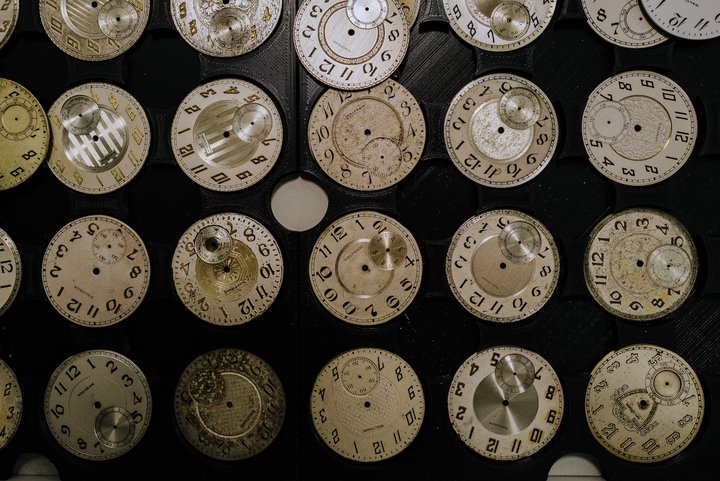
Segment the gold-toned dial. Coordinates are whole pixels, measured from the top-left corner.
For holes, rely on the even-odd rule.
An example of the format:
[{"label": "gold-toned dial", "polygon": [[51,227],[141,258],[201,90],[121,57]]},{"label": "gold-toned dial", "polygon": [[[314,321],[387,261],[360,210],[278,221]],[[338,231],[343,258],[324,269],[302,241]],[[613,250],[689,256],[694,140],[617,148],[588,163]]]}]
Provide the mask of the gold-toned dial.
[{"label": "gold-toned dial", "polygon": [[39,4],[40,16],[44,29],[53,43],[66,54],[85,61],[101,61],[117,57],[132,47],[141,36],[149,19],[150,7],[150,0],[40,0]]},{"label": "gold-toned dial", "polygon": [[245,54],[255,49],[268,39],[277,25],[281,16],[282,0],[170,0],[170,8],[174,24],[187,43],[200,52],[214,57],[233,57]]},{"label": "gold-toned dial", "polygon": [[598,442],[611,453],[628,461],[640,463],[653,463],[668,459],[683,451],[694,439],[702,422],[705,408],[705,397],[698,377],[689,364],[677,354],[662,347],[648,344],[634,344],[609,353],[593,368],[585,397],[585,413],[590,430]]},{"label": "gold-toned dial", "polygon": [[550,364],[539,354],[519,347],[509,346],[496,346],[471,355],[460,367],[453,378],[448,395],[448,412],[452,426],[457,434],[468,447],[482,456],[499,461],[512,461],[532,456],[551,441],[558,429],[564,413],[564,399],[562,386],[556,373]]},{"label": "gold-toned dial", "polygon": [[403,312],[410,304],[417,294],[421,280],[423,267],[419,248],[411,233],[397,221],[377,212],[369,211],[360,211],[343,216],[332,223],[320,234],[312,250],[309,265],[309,274],[313,292],[326,310],[341,320],[356,325],[376,325],[389,321]]},{"label": "gold-toned dial", "polygon": [[59,180],[72,189],[87,194],[102,194],[119,189],[132,180],[140,171],[148,155],[151,139],[151,132],[148,119],[141,105],[126,91],[108,83],[87,83],[69,90],[54,102],[48,112],[51,123],[53,140],[48,162],[50,169]]},{"label": "gold-toned dial", "polygon": [[179,166],[194,182],[206,188],[217,191],[237,191],[254,185],[267,175],[278,159],[283,143],[283,128],[281,116],[275,104],[265,91],[250,82],[231,78],[223,78],[201,85],[188,94],[179,107],[172,123],[171,136],[172,149]]},{"label": "gold-toned dial", "polygon": [[19,0],[2,0],[0,3],[0,49],[4,46],[12,34],[17,23],[19,12]]},{"label": "gold-toned dial", "polygon": [[0,228],[0,316],[9,309],[17,295],[20,287],[22,274],[22,268],[20,255],[16,245],[6,232]]},{"label": "gold-toned dial", "polygon": [[452,100],[444,121],[445,145],[452,161],[465,176],[480,184],[491,187],[510,187],[526,183],[540,173],[549,163],[557,147],[559,126],[553,105],[539,87],[524,78],[511,74],[492,74],[474,80],[461,89]]},{"label": "gold-toned dial", "polygon": [[238,349],[219,349],[196,357],[183,372],[175,389],[174,412],[176,421],[183,436],[197,450],[212,458],[227,461],[235,461],[254,456],[268,447],[278,435],[283,423],[286,407],[285,395],[280,379],[272,368],[261,358],[251,353]]},{"label": "gold-toned dial", "polygon": [[668,34],[688,40],[700,40],[714,38],[720,36],[720,4],[712,1],[684,1],[666,2],[666,0],[641,0],[641,4],[652,22]]},{"label": "gold-toned dial", "polygon": [[637,70],[618,74],[605,81],[592,92],[584,109],[582,134],[585,147],[593,166],[612,181],[627,185],[651,185],[666,179],[683,166],[691,154],[697,138],[697,117],[691,100],[678,84],[666,77],[653,72]]},{"label": "gold-toned dial", "polygon": [[308,141],[313,156],[320,166],[333,180],[348,188],[366,191],[380,190],[396,184],[408,175],[420,159],[425,144],[426,126],[422,109],[410,92],[397,82],[389,79],[378,85],[362,91],[355,92],[330,89],[320,97],[313,108],[308,123]]},{"label": "gold-toned dial", "polygon": [[311,415],[316,432],[329,448],[339,455],[359,462],[375,462],[393,457],[408,447],[416,437],[422,425],[425,413],[425,400],[422,386],[415,372],[402,358],[391,352],[376,348],[358,348],[340,354],[325,365],[317,376],[311,395]]},{"label": "gold-toned dial", "polygon": [[680,222],[672,216],[659,210],[647,208],[631,208],[608,216],[601,220],[591,233],[585,256],[584,268],[586,285],[594,298],[605,310],[624,319],[641,321],[655,319],[673,312],[686,300],[693,288],[697,275],[698,264],[696,248],[690,234]]},{"label": "gold-toned dial", "polygon": [[80,218],[64,226],[51,240],[44,254],[42,265],[42,281],[47,297],[58,312],[73,323],[88,327],[104,327],[120,322],[132,314],[139,306],[147,292],[150,275],[150,264],[147,249],[137,233],[124,223],[109,216],[95,215]]},{"label": "gold-toned dial", "polygon": [[0,396],[0,451],[9,444],[17,430],[23,413],[23,406],[22,393],[18,384],[17,378],[11,368],[0,358],[0,388],[3,390]]},{"label": "gold-toned dial", "polygon": [[227,326],[238,325],[254,319],[267,310],[277,297],[283,280],[283,259],[278,243],[268,229],[256,220],[248,216],[236,213],[220,213],[201,219],[188,228],[180,238],[172,259],[173,280],[177,294],[188,309],[199,318],[212,324]]},{"label": "gold-toned dial", "polygon": [[466,310],[481,319],[498,322],[510,322],[522,320],[537,312],[551,297],[557,285],[560,267],[558,250],[551,234],[537,219],[518,211],[502,209],[485,212],[469,219],[457,230],[451,242],[446,259],[446,275],[453,294]]},{"label": "gold-toned dial", "polygon": [[646,48],[665,42],[669,38],[656,29],[654,25],[640,4],[640,0],[582,0],[582,4],[588,23],[596,33],[609,42],[621,47],[632,48]]}]

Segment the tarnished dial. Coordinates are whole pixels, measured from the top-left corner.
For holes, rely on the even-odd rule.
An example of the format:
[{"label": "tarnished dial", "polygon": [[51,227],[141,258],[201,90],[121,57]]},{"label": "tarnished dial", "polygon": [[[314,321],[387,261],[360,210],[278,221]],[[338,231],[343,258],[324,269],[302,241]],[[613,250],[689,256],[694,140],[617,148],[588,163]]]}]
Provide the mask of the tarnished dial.
[{"label": "tarnished dial", "polygon": [[267,175],[278,159],[283,143],[283,126],[280,114],[275,104],[265,91],[250,82],[231,78],[225,78],[212,81],[198,87],[187,95],[177,110],[172,124],[171,137],[172,149],[179,166],[197,184],[215,191],[237,191],[254,185]]},{"label": "tarnished dial", "polygon": [[422,425],[425,413],[425,400],[422,385],[412,368],[396,354],[377,348],[358,348],[339,355],[326,364],[317,376],[311,395],[311,416],[316,432],[329,448],[341,456],[360,462],[375,462],[393,457],[408,447],[416,437]]},{"label": "tarnished dial", "polygon": [[0,78],[0,191],[14,187],[25,181],[35,172],[45,159],[48,151],[50,140],[50,134],[47,116],[39,101],[23,86],[11,80]]},{"label": "tarnished dial", "polygon": [[117,190],[132,180],[140,171],[148,155],[151,139],[151,131],[148,119],[141,105],[124,89],[105,83],[87,83],[65,92],[50,108],[48,114],[51,121],[53,140],[48,162],[51,170],[58,179],[73,190],[88,194],[101,194]]},{"label": "tarnished dial", "polygon": [[[351,21],[347,0],[304,0],[298,9],[294,25],[294,43],[296,52],[301,62],[310,74],[321,82],[331,87],[342,90],[358,90],[374,86],[386,79],[396,70],[404,58],[408,47],[409,35],[409,26],[399,0],[386,0],[387,12],[377,26],[370,26],[377,22],[369,21],[361,22],[354,18],[355,22]],[[357,11],[365,13],[363,6]]]},{"label": "tarnished dial", "polygon": [[174,24],[187,43],[200,52],[214,57],[235,57],[249,52],[255,49],[268,39],[277,25],[281,16],[282,0],[170,0],[170,8]]},{"label": "tarnished dial", "polygon": [[80,218],[67,224],[53,237],[45,251],[42,264],[42,281],[47,297],[58,312],[73,323],[88,327],[104,327],[120,322],[129,316],[139,307],[147,292],[150,276],[150,264],[147,249],[137,233],[123,222],[109,216],[95,215]]},{"label": "tarnished dial", "polygon": [[98,461],[113,459],[127,453],[141,440],[149,424],[152,411],[152,402],[150,388],[144,375],[137,365],[123,355],[107,350],[90,350],[68,357],[51,375],[45,392],[44,403],[45,418],[51,433],[62,447],[77,457]]},{"label": "tarnished dial", "polygon": [[454,31],[466,42],[483,50],[496,51],[511,51],[527,45],[536,39],[548,26],[553,16],[556,6],[556,0],[523,0],[517,1],[495,0],[443,0],[444,9],[450,24]]},{"label": "tarnished dial", "polygon": [[524,213],[512,210],[492,210],[470,218],[456,232],[451,242],[446,259],[446,275],[453,294],[466,310],[484,320],[499,322],[510,322],[522,320],[537,312],[552,296],[558,281],[560,267],[558,250],[551,234],[539,221]]},{"label": "tarnished dial", "polygon": [[586,285],[597,302],[610,313],[625,319],[642,321],[655,319],[673,312],[686,300],[693,288],[697,276],[698,264],[696,248],[690,234],[678,220],[666,213],[650,208],[632,208],[607,216],[593,229],[585,254],[584,268]]},{"label": "tarnished dial", "polygon": [[312,250],[309,265],[309,274],[312,287],[317,298],[330,313],[343,321],[357,325],[376,325],[389,321],[403,312],[416,296],[421,281],[423,266],[419,248],[411,233],[397,221],[377,212],[369,211],[360,211],[343,216],[332,223],[321,233]]},{"label": "tarnished dial", "polygon": [[647,14],[654,23],[668,34],[690,40],[699,40],[708,39],[720,36],[720,3],[713,1],[676,1],[668,2],[664,0],[640,0]]},{"label": "tarnished dial", "polygon": [[526,183],[540,173],[549,163],[557,147],[559,126],[554,108],[547,96],[532,82],[512,74],[492,74],[474,80],[461,89],[452,100],[444,121],[445,145],[452,161],[465,176],[480,184],[491,187],[510,187]]},{"label": "tarnished dial", "polygon": [[525,458],[533,455],[551,441],[560,425],[564,411],[564,399],[562,387],[556,372],[542,356],[526,349],[512,346],[497,346],[473,354],[460,366],[451,383],[448,395],[448,412],[453,429],[466,445],[482,456],[499,461],[510,461]]},{"label": "tarnished dial", "polygon": [[0,49],[4,46],[12,34],[17,23],[19,11],[19,0],[3,0],[0,4]]},{"label": "tarnished dial", "polygon": [[6,232],[0,228],[0,316],[9,309],[17,295],[20,287],[22,275],[22,268],[20,255],[16,245]]},{"label": "tarnished dial", "polygon": [[348,188],[366,191],[378,190],[394,185],[406,177],[419,161],[425,145],[426,131],[425,119],[419,104],[409,91],[395,81],[389,79],[376,86],[357,92],[329,89],[317,100],[308,122],[308,141],[313,156],[320,166],[333,180]]},{"label": "tarnished dial", "polygon": [[193,447],[211,458],[227,461],[235,461],[251,457],[267,448],[277,436],[282,426],[286,408],[286,399],[281,381],[273,369],[261,358],[251,353],[238,349],[218,349],[204,354],[194,359],[183,372],[175,389],[174,408],[175,419],[182,434]]},{"label": "tarnished dial", "polygon": [[677,354],[662,347],[646,344],[634,344],[609,353],[593,368],[585,397],[585,414],[591,432],[601,445],[613,454],[625,460],[640,463],[650,463],[662,461],[672,457],[684,450],[696,435],[702,422],[705,406],[704,393],[698,377],[689,364]]},{"label": "tarnished dial", "polygon": [[23,405],[22,394],[18,384],[17,378],[11,368],[0,358],[0,387],[2,390],[0,397],[0,450],[2,450],[12,439],[19,426],[23,411]]},{"label": "tarnished dial", "polygon": [[681,87],[669,78],[650,71],[630,71],[613,76],[597,87],[591,94],[584,110],[582,134],[586,150],[594,167],[611,180],[626,185],[648,185],[660,182],[675,173],[687,161],[693,150],[697,136],[697,117],[691,100]]},{"label": "tarnished dial", "polygon": [[181,237],[175,250],[172,262],[173,280],[177,294],[188,309],[200,319],[215,325],[230,326],[242,324],[256,318],[268,309],[278,295],[283,279],[283,259],[278,243],[267,228],[251,217],[236,213],[220,213],[201,219],[188,228]]},{"label": "tarnished dial", "polygon": [[42,24],[51,41],[65,53],[81,60],[92,61],[101,61],[117,57],[132,47],[141,36],[149,19],[150,7],[150,0],[39,0],[39,7]]},{"label": "tarnished dial", "polygon": [[618,46],[628,48],[646,48],[665,42],[669,38],[659,31],[655,27],[640,4],[640,0],[581,0],[588,23],[597,34],[607,41]]}]

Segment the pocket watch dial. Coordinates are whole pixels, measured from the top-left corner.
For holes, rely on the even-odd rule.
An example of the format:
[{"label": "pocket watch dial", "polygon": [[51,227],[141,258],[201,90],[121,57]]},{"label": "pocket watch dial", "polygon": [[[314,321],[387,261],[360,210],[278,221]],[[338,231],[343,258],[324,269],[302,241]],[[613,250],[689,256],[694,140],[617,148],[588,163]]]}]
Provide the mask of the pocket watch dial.
[{"label": "pocket watch dial", "polygon": [[45,392],[44,407],[45,418],[51,433],[62,447],[74,455],[84,459],[100,461],[115,458],[124,454],[134,447],[144,435],[151,417],[152,403],[150,389],[144,374],[131,360],[115,352],[103,350],[91,350],[68,357],[51,375]]},{"label": "pocket watch dial", "polygon": [[3,390],[0,400],[0,451],[9,444],[17,430],[23,413],[23,405],[22,394],[18,384],[17,378],[9,366],[0,358],[0,386]]},{"label": "pocket watch dial", "polygon": [[370,191],[386,188],[397,183],[407,176],[420,159],[425,144],[426,128],[423,112],[412,94],[397,82],[389,79],[376,86],[360,92],[328,90],[318,100],[313,109],[308,122],[308,140],[313,156],[320,166],[333,180],[346,187],[357,190]]},{"label": "pocket watch dial", "polygon": [[19,0],[3,0],[0,4],[0,50],[10,37],[17,23],[19,11]]},{"label": "pocket watch dial", "polygon": [[373,211],[362,211],[347,215],[335,221],[321,233],[312,250],[309,266],[309,276],[316,297],[331,314],[348,323],[359,325],[376,325],[389,321],[403,312],[416,296],[421,281],[423,266],[419,248],[411,233],[394,219]]},{"label": "pocket watch dial", "polygon": [[129,316],[137,309],[144,298],[148,288],[150,273],[149,256],[144,244],[135,231],[119,220],[106,216],[88,216],[76,220],[63,227],[51,240],[45,252],[42,265],[42,280],[47,297],[58,312],[73,323],[88,327],[104,327],[120,322]]},{"label": "pocket watch dial", "polygon": [[117,190],[132,180],[140,171],[148,155],[151,139],[151,132],[148,119],[141,105],[125,90],[106,83],[88,83],[65,92],[49,109],[53,137],[52,146],[48,162],[51,170],[58,179],[73,190],[88,194],[101,194]]},{"label": "pocket watch dial", "polygon": [[510,346],[498,346],[473,354],[460,367],[453,378],[448,395],[448,411],[452,427],[465,444],[480,455],[494,460],[509,461],[525,458],[535,454],[553,438],[558,429],[564,413],[564,399],[562,387],[555,371],[543,357],[529,350]]},{"label": "pocket watch dial", "polygon": [[555,110],[547,96],[535,85],[527,80],[511,74],[492,74],[475,80],[466,85],[453,99],[445,117],[444,130],[446,148],[454,164],[465,176],[480,184],[491,187],[511,187],[525,183],[535,177],[547,166],[557,147],[559,127]]},{"label": "pocket watch dial", "polygon": [[645,208],[632,208],[605,217],[593,230],[585,254],[584,264],[586,285],[597,302],[610,313],[625,319],[642,321],[655,319],[675,311],[685,300],[693,289],[698,269],[696,248],[690,234],[677,219],[661,211]]},{"label": "pocket watch dial", "polygon": [[625,48],[646,48],[665,42],[669,38],[656,29],[648,16],[640,4],[640,0],[582,0],[583,8],[589,24],[595,32],[608,42]]},{"label": "pocket watch dial", "polygon": [[13,241],[5,231],[0,228],[0,316],[7,311],[15,299],[20,288],[22,273],[21,259],[17,247]]},{"label": "pocket watch dial", "polygon": [[393,353],[378,348],[359,348],[340,354],[325,365],[316,378],[311,395],[311,412],[313,424],[318,435],[331,450],[343,457],[362,462],[375,462],[393,457],[408,447],[418,434],[424,419],[425,403],[423,388],[416,374],[405,361]]},{"label": "pocket watch dial", "polygon": [[40,0],[39,7],[42,24],[51,41],[65,53],[81,60],[92,61],[101,61],[117,57],[133,46],[141,36],[149,19],[150,0]]},{"label": "pocket watch dial", "polygon": [[585,397],[585,414],[591,432],[601,445],[613,454],[628,461],[643,463],[659,462],[672,457],[684,450],[696,435],[703,419],[705,400],[703,390],[696,373],[680,356],[664,348],[647,344],[636,344],[609,353],[593,368]]},{"label": "pocket watch dial", "polygon": [[663,0],[640,0],[647,14],[654,23],[668,34],[685,39],[694,40],[702,40],[720,36],[720,4],[712,1],[699,1],[667,2]]},{"label": "pocket watch dial", "polygon": [[278,159],[283,143],[283,126],[279,111],[269,96],[258,86],[242,80],[226,78],[213,81],[196,88],[184,99],[177,111],[172,124],[171,137],[172,149],[179,166],[197,184],[215,191],[237,191],[254,185],[267,175]]},{"label": "pocket watch dial", "polygon": [[451,242],[446,259],[446,275],[453,294],[466,310],[481,319],[498,322],[510,322],[525,319],[539,310],[550,298],[556,287],[560,271],[559,254],[552,235],[539,221],[523,213],[512,210],[493,210],[470,218],[456,232]]}]

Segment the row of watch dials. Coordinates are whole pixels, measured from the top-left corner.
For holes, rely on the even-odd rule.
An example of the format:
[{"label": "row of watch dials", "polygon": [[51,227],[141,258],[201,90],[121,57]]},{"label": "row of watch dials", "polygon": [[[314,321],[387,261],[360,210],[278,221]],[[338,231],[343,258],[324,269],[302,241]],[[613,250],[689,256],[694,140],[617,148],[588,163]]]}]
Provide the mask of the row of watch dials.
[{"label": "row of watch dials", "polygon": [[[308,274],[315,297],[329,313],[347,323],[366,326],[383,324],[404,312],[418,293],[423,270],[421,250],[410,232],[395,219],[373,211],[361,211],[342,216],[323,229],[310,254]],[[538,311],[551,297],[557,285],[560,271],[559,251],[551,234],[537,219],[519,211],[502,209],[484,212],[469,219],[454,234],[445,260],[447,279],[455,298],[471,313],[481,319],[498,322],[521,321]],[[676,310],[693,290],[698,270],[697,252],[690,234],[675,218],[659,210],[634,208],[610,215],[601,221],[591,233],[584,260],[586,285],[597,302],[612,315],[631,320],[653,320]],[[172,274],[176,293],[192,314],[209,323],[226,326],[242,324],[262,315],[278,296],[284,276],[281,248],[267,227],[251,217],[236,213],[221,213],[197,221],[181,236],[172,259]],[[64,226],[50,241],[42,260],[42,281],[47,298],[61,315],[80,326],[101,327],[118,323],[133,313],[145,297],[150,279],[150,259],[142,240],[129,226],[111,216],[85,216]],[[21,271],[19,251],[7,234],[0,229],[0,315],[9,307],[19,290]]]},{"label": "row of watch dials", "polygon": [[[641,463],[661,462],[682,452],[697,434],[703,418],[706,401],[700,380],[689,364],[674,352],[655,345],[636,344],[608,353],[592,370],[585,396],[585,415],[592,434],[606,450],[626,460]],[[548,361],[535,352],[516,346],[496,346],[473,354],[457,369],[448,391],[447,408],[451,425],[462,442],[481,456],[502,462],[530,457],[551,441],[559,429],[565,410],[566,400],[559,377]],[[422,382],[407,362],[392,352],[375,348],[359,348],[337,355],[321,369],[313,385],[309,410],[317,436],[334,452],[353,461],[374,462],[395,456],[411,444],[420,430],[427,410]],[[174,394],[174,419],[182,435],[190,445],[211,458],[228,461],[249,458],[269,446],[281,430],[287,406],[281,379],[262,358],[240,349],[220,349],[200,355],[189,364],[179,378]],[[148,382],[139,367],[124,355],[105,350],[91,350],[68,357],[51,375],[45,391],[44,412],[49,430],[57,441],[73,455],[90,460],[106,460],[123,455],[141,441],[152,414],[152,398]],[[5,387],[0,403],[0,450],[9,442],[18,427],[22,413],[22,396],[15,376],[6,363],[0,360],[0,385]]]}]

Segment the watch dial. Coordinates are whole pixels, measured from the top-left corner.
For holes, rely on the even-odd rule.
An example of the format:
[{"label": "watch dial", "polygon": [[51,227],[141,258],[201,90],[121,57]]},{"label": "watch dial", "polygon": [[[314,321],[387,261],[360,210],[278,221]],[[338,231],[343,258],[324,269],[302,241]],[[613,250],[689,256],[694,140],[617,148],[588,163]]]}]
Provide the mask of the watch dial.
[{"label": "watch dial", "polygon": [[690,40],[699,40],[712,38],[720,36],[720,4],[712,1],[680,1],[666,2],[666,0],[639,0],[652,21],[668,34]]},{"label": "watch dial", "polygon": [[630,48],[646,48],[665,42],[668,38],[655,28],[650,19],[640,4],[640,0],[582,0],[583,8],[589,24],[595,32],[608,42],[621,47]]},{"label": "watch dial", "polygon": [[17,378],[9,366],[0,358],[0,386],[3,390],[0,400],[0,451],[10,443],[18,428],[23,414],[23,405],[22,394],[18,384]]},{"label": "watch dial", "polygon": [[17,23],[19,11],[19,0],[3,0],[3,3],[0,7],[0,50],[9,39]]},{"label": "watch dial", "polygon": [[5,231],[0,228],[0,316],[9,309],[17,295],[21,284],[22,270],[21,259],[16,245]]}]

